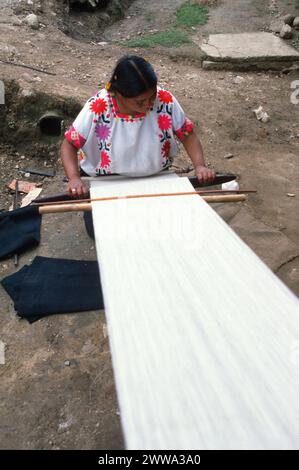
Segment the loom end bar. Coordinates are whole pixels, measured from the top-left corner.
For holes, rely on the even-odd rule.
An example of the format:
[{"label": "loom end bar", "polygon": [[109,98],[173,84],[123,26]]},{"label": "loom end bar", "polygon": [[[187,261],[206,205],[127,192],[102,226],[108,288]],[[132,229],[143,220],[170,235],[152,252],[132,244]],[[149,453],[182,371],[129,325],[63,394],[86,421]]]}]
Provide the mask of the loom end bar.
[{"label": "loom end bar", "polygon": [[[84,211],[82,212],[92,211],[92,205],[90,202],[86,203],[81,203],[57,204],[41,206],[37,207],[40,214],[55,213],[60,213],[76,211]],[[209,203],[213,203],[240,202],[244,202],[247,198],[245,194],[235,194],[233,195],[226,195],[206,196],[202,196],[202,199]],[[126,199],[126,197],[120,197],[118,198],[107,198],[106,200],[110,200],[113,199],[117,200],[122,199]],[[106,201],[103,198],[103,202]],[[197,193],[193,194],[197,195]]]},{"label": "loom end bar", "polygon": [[76,211],[82,211],[86,212],[92,210],[92,206],[91,203],[80,203],[76,204],[66,204],[56,205],[40,206],[38,209],[40,214],[55,213],[60,213]]}]

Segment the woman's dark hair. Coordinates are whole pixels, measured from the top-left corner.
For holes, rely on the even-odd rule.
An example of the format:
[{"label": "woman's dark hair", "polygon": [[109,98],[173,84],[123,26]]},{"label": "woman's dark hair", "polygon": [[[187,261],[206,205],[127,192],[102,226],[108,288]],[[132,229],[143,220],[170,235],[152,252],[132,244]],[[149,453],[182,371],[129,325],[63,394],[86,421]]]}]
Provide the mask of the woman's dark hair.
[{"label": "woman's dark hair", "polygon": [[151,64],[142,57],[131,55],[126,55],[119,60],[114,70],[110,81],[111,85],[110,90],[119,92],[123,96],[129,98],[138,96],[157,86],[157,76]]}]

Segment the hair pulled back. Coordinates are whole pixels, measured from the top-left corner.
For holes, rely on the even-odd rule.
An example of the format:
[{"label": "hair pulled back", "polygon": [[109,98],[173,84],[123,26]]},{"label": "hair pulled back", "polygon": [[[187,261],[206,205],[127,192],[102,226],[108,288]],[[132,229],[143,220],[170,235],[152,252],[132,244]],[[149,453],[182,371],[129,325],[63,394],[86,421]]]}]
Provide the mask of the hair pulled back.
[{"label": "hair pulled back", "polygon": [[157,86],[157,76],[151,64],[142,57],[133,55],[128,55],[121,57],[117,63],[112,75],[110,82],[110,91],[114,92],[117,91],[123,96],[129,98],[136,97]]}]

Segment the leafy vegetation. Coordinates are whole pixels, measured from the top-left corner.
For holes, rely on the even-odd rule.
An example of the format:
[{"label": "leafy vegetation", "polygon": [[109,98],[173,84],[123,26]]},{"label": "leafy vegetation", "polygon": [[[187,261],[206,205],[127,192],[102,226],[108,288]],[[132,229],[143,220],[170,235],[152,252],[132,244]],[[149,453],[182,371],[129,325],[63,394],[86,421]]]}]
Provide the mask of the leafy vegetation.
[{"label": "leafy vegetation", "polygon": [[207,23],[208,19],[208,10],[206,7],[193,2],[187,2],[177,9],[176,15],[177,17],[176,24],[179,26],[187,26],[189,27],[197,25],[202,25]]},{"label": "leafy vegetation", "polygon": [[180,46],[184,44],[192,43],[191,39],[184,33],[175,29],[173,30],[142,36],[142,37],[125,41],[125,45],[129,47],[150,47],[163,46],[168,48],[172,47],[176,47]]}]

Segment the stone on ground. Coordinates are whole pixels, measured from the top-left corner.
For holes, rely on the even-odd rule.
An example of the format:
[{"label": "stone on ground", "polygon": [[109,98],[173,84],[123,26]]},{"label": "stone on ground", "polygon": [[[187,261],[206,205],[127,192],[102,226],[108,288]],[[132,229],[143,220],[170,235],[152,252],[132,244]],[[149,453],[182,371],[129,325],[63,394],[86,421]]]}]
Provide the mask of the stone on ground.
[{"label": "stone on ground", "polygon": [[206,43],[202,44],[201,49],[206,55],[206,61],[203,62],[203,67],[209,69],[219,69],[254,70],[252,69],[267,70],[271,69],[280,70],[292,66],[294,62],[299,62],[299,52],[294,48],[286,43],[278,37],[271,33],[259,32],[255,33],[227,34],[218,34],[210,35]]}]

